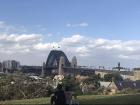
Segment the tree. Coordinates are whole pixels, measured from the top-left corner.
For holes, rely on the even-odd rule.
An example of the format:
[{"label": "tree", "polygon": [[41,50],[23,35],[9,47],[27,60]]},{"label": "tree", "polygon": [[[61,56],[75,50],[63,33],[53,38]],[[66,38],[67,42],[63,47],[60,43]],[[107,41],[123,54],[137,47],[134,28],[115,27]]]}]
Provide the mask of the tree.
[{"label": "tree", "polygon": [[111,73],[109,74],[105,74],[104,76],[104,80],[107,81],[111,82],[112,81],[122,81],[123,80],[122,76],[118,73]]},{"label": "tree", "polygon": [[97,89],[100,87],[100,78],[101,80],[99,73],[97,76],[96,74],[94,75],[93,76],[88,78],[83,81],[85,83],[89,85],[92,84],[96,87],[94,88]]},{"label": "tree", "polygon": [[67,76],[61,81],[63,86],[65,87],[63,88],[68,87],[69,87],[72,92],[73,90],[76,94],[80,94],[81,93],[80,88],[80,86],[78,80],[77,82],[75,78],[69,75],[70,76]]}]

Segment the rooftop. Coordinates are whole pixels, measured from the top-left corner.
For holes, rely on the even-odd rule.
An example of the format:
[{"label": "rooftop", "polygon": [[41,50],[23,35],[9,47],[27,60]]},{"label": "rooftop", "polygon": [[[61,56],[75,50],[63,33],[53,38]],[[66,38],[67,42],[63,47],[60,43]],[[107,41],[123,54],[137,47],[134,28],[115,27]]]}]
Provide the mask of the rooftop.
[{"label": "rooftop", "polygon": [[133,71],[121,71],[111,70],[99,69],[95,69],[95,71],[103,72],[108,73],[119,73],[123,75],[134,75]]}]

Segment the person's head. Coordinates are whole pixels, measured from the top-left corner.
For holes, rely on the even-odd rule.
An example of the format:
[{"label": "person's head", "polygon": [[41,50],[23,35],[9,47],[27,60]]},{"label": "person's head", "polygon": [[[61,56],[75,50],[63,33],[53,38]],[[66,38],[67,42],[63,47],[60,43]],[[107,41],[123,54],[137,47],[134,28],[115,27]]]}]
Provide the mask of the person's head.
[{"label": "person's head", "polygon": [[62,90],[62,85],[60,84],[58,84],[57,87],[58,90]]}]

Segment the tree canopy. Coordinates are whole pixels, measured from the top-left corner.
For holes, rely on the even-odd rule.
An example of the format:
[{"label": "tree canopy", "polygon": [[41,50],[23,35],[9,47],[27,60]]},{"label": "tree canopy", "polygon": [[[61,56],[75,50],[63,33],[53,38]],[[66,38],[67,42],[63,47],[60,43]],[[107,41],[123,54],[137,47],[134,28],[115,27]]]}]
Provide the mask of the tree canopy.
[{"label": "tree canopy", "polygon": [[105,74],[104,76],[104,80],[107,81],[111,82],[112,81],[122,81],[123,80],[122,76],[118,73],[108,73],[110,74]]}]

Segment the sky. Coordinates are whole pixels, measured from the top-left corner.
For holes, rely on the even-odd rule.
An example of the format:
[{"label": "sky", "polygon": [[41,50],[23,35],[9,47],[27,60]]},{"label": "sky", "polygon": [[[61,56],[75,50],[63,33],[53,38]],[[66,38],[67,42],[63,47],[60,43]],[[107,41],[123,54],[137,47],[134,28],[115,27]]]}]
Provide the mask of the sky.
[{"label": "sky", "polygon": [[[55,49],[62,50],[66,53],[70,61],[73,56],[76,56],[78,61],[78,65],[94,66],[97,67],[99,66],[112,67],[116,66],[119,61],[122,66],[130,68],[136,67],[140,67],[140,5],[140,0],[0,0],[0,61],[10,59],[14,59],[20,61],[22,65],[42,65],[43,62],[45,62],[49,53],[55,45]],[[60,49],[57,47],[60,46]]]}]

